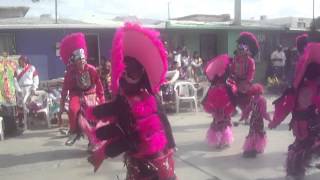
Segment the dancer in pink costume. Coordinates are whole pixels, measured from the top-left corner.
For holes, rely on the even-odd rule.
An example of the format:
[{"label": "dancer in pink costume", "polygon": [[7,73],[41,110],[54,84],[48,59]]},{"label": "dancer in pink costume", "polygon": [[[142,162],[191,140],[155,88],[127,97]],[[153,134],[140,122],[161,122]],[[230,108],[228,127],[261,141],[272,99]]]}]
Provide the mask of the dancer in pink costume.
[{"label": "dancer in pink costume", "polygon": [[319,92],[320,88],[319,80],[320,78],[320,50],[319,36],[317,32],[311,32],[308,37],[309,42],[305,44],[304,50],[299,60],[300,65],[296,72],[292,88],[288,89],[279,99],[274,102],[275,106],[275,113],[272,121],[269,125],[270,128],[275,128],[282,122],[289,113],[293,114],[290,124],[290,128],[293,132],[295,139],[288,149],[287,162],[287,168],[286,170],[288,178],[293,179],[302,179],[305,175],[306,169],[315,154],[319,155],[318,149],[319,151],[320,118],[319,114],[320,96]]},{"label": "dancer in pink costume", "polygon": [[[87,47],[84,33],[73,33],[65,36],[61,42],[60,51],[61,59],[66,66],[66,73],[64,79],[63,88],[61,94],[61,99],[60,108],[59,119],[61,119],[61,114],[66,110],[64,109],[68,94],[69,96],[69,109],[68,113],[69,121],[70,134],[68,139],[65,144],[69,146],[73,145],[80,137],[82,132],[82,127],[78,125],[85,124],[79,121],[85,120],[80,116],[81,109],[83,104],[92,105],[97,105],[105,102],[103,87],[96,69],[94,66],[87,64]],[[92,124],[96,124],[93,121]]]},{"label": "dancer in pink costume", "polygon": [[89,160],[94,166],[96,172],[105,157],[116,157],[124,152],[124,162],[127,169],[127,180],[175,180],[176,178],[174,171],[174,160],[173,156],[175,144],[170,125],[165,113],[164,112],[156,95],[159,91],[160,86],[164,82],[167,69],[167,56],[166,51],[159,37],[159,33],[153,30],[144,28],[136,24],[126,23],[123,27],[118,29],[113,40],[112,53],[112,80],[111,89],[115,100],[95,107],[87,107],[86,114],[87,119],[104,119],[106,124],[96,129],[95,134],[97,138],[103,142],[95,150]]},{"label": "dancer in pink costume", "polygon": [[223,148],[229,146],[233,141],[233,137],[231,119],[231,115],[235,109],[234,105],[231,98],[233,93],[232,87],[226,83],[228,75],[228,70],[230,62],[230,58],[226,55],[222,55],[213,59],[209,62],[205,68],[205,72],[209,81],[211,82],[211,86],[207,93],[207,94],[202,103],[206,112],[211,114],[213,118],[213,122],[211,123],[210,127],[207,132],[207,143],[211,146],[218,148]]},{"label": "dancer in pink costume", "polygon": [[243,112],[250,100],[250,96],[248,93],[248,91],[254,78],[255,72],[255,62],[254,58],[259,50],[259,46],[258,41],[255,36],[255,35],[249,32],[241,32],[237,41],[237,48],[235,52],[235,55],[231,63],[231,70],[230,79],[234,80],[237,87],[238,91],[235,97],[235,101],[238,106]]},{"label": "dancer in pink costume", "polygon": [[250,121],[250,128],[248,136],[246,138],[243,148],[244,151],[243,154],[244,157],[255,157],[259,153],[263,153],[266,145],[267,141],[266,133],[264,129],[264,124],[263,120],[265,119],[271,122],[271,118],[267,112],[267,107],[266,100],[263,96],[263,86],[259,84],[253,84],[249,90],[249,94],[252,96],[249,104],[243,113],[243,114],[240,120],[240,121],[246,118],[247,120],[251,112]]}]

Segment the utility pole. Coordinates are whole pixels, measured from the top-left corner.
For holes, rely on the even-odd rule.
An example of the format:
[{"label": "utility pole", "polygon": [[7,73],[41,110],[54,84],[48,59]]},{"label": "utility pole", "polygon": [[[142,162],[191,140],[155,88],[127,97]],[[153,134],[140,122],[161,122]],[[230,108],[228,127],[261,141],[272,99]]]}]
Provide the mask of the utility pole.
[{"label": "utility pole", "polygon": [[241,25],[241,0],[234,0],[234,23],[232,24],[237,25]]},{"label": "utility pole", "polygon": [[170,20],[170,4],[169,0],[167,6],[168,20]]},{"label": "utility pole", "polygon": [[57,1],[59,0],[55,0],[55,23],[58,24],[58,18],[57,15],[58,17],[58,13],[57,4],[58,2]]},{"label": "utility pole", "polygon": [[315,16],[314,18],[315,10],[315,0],[313,0],[313,22],[315,18]]}]

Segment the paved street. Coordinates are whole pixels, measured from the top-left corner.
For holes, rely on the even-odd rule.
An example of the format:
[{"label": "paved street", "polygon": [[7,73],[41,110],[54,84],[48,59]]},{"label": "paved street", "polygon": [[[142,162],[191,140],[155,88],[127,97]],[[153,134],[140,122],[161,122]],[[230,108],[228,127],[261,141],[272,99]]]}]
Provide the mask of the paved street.
[{"label": "paved street", "polygon": [[[174,131],[175,138],[178,145],[178,150],[176,154],[176,172],[180,180],[284,180],[284,168],[287,146],[291,143],[293,138],[288,130],[287,122],[274,130],[267,130],[269,142],[265,153],[254,159],[244,159],[241,155],[242,151],[241,148],[248,130],[248,126],[241,125],[234,127],[235,141],[230,148],[220,151],[209,148],[204,141],[205,134],[211,120],[210,116],[202,112],[197,113],[184,113],[169,115]],[[121,157],[114,159],[107,159],[98,172],[94,174],[92,167],[86,162],[86,140],[82,140],[78,142],[72,147],[66,147],[64,144],[65,138],[60,138],[57,129],[51,129],[49,130],[32,131],[26,132],[22,137],[11,138],[0,142],[0,180],[63,180],[111,180],[124,179],[125,175],[125,169],[121,161]],[[306,180],[316,180],[320,179],[320,171],[315,170],[311,170]],[[237,120],[240,116],[236,116],[233,120]],[[272,99],[271,97],[269,100],[269,107]]]}]

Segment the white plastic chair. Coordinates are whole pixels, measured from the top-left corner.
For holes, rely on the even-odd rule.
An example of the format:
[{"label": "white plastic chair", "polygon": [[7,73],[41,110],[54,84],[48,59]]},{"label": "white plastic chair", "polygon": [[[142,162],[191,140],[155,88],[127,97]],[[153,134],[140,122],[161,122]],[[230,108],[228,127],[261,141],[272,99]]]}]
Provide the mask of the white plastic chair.
[{"label": "white plastic chair", "polygon": [[4,126],[3,117],[0,117],[0,140],[4,140]]},{"label": "white plastic chair", "polygon": [[193,107],[193,102],[195,105],[195,111],[198,112],[197,99],[197,91],[193,84],[193,83],[185,81],[176,82],[176,83],[174,87],[175,94],[176,100],[176,112],[179,113],[180,103],[180,101],[190,101],[190,105],[192,109]]},{"label": "white plastic chair", "polygon": [[47,123],[47,127],[50,128],[52,127],[51,120],[50,121],[49,106],[50,102],[51,104],[49,96],[47,92],[43,90],[38,90],[34,93],[36,93],[36,96],[31,96],[30,99],[31,103],[32,101],[34,102],[41,101],[41,103],[44,101],[46,101],[43,108],[38,110],[36,113],[38,114],[43,113],[45,115],[44,119]]}]

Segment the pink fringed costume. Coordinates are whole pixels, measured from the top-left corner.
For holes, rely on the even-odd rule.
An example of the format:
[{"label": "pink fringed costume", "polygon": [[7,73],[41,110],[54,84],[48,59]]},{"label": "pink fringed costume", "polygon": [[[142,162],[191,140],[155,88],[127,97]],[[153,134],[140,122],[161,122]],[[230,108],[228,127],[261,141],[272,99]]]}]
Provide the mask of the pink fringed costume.
[{"label": "pink fringed costume", "polygon": [[238,44],[237,49],[235,52],[235,56],[231,64],[231,79],[234,80],[237,86],[238,92],[236,98],[236,103],[240,108],[243,111],[249,102],[250,101],[250,97],[247,92],[249,89],[254,78],[255,72],[255,62],[253,58],[258,52],[259,48],[259,45],[255,35],[249,32],[241,32],[239,37],[237,41]]},{"label": "pink fringed costume", "polygon": [[282,122],[289,113],[293,114],[290,124],[290,129],[292,130],[296,140],[288,147],[287,166],[287,175],[290,176],[301,178],[305,175],[306,170],[311,160],[312,156],[319,153],[314,149],[318,149],[319,136],[320,132],[319,99],[320,86],[319,82],[320,74],[320,43],[311,41],[303,48],[303,53],[298,61],[300,65],[295,76],[294,81],[293,88],[287,90],[279,99],[274,102],[275,106],[275,113],[272,121],[269,125],[270,128],[275,128]]},{"label": "pink fringed costume", "polygon": [[205,98],[202,103],[206,112],[212,114],[213,120],[207,133],[207,137],[206,138],[209,145],[218,148],[229,146],[233,142],[233,137],[231,121],[231,115],[235,108],[232,102],[232,89],[226,82],[227,73],[230,61],[228,55],[222,55],[213,59],[209,62],[205,68],[205,72],[209,81],[211,81],[211,86],[207,93]]},{"label": "pink fringed costume", "polygon": [[87,108],[86,117],[93,119],[106,119],[107,124],[95,130],[95,136],[104,143],[97,148],[89,160],[97,170],[105,157],[114,157],[124,153],[125,164],[127,168],[127,180],[149,180],[153,179],[166,180],[172,180],[176,179],[174,171],[174,161],[173,156],[175,144],[170,124],[155,94],[158,93],[160,85],[164,82],[167,69],[166,51],[159,37],[159,33],[153,30],[144,28],[136,24],[126,23],[122,28],[118,29],[114,37],[112,51],[112,81],[111,88],[115,98],[113,101],[94,107]]},{"label": "pink fringed costume", "polygon": [[[64,79],[63,88],[61,94],[61,98],[60,109],[63,110],[66,102],[67,95],[69,95],[69,110],[68,114],[69,118],[69,127],[71,135],[65,145],[71,145],[79,138],[81,131],[79,124],[79,113],[81,108],[81,104],[96,105],[105,101],[104,96],[104,92],[103,87],[98,74],[96,68],[86,63],[85,62],[87,58],[87,48],[84,33],[74,33],[64,37],[61,43],[60,50],[61,60],[65,63],[66,67],[66,73]],[[77,63],[80,61],[84,61],[82,69],[77,67]]]},{"label": "pink fringed costume", "polygon": [[248,136],[247,136],[243,147],[244,153],[242,154],[246,157],[255,157],[257,153],[263,153],[266,145],[267,141],[266,133],[264,129],[264,124],[263,120],[265,119],[271,122],[271,118],[267,112],[267,107],[266,100],[263,96],[263,89],[262,85],[258,84],[253,84],[249,90],[249,94],[252,95],[251,99],[249,104],[243,113],[241,119],[246,119],[250,116],[250,128]]}]

